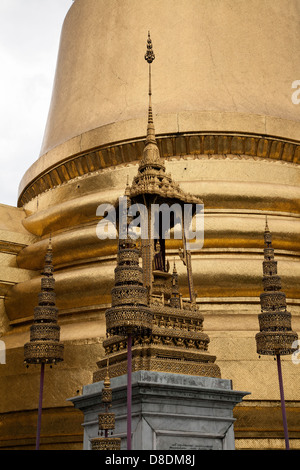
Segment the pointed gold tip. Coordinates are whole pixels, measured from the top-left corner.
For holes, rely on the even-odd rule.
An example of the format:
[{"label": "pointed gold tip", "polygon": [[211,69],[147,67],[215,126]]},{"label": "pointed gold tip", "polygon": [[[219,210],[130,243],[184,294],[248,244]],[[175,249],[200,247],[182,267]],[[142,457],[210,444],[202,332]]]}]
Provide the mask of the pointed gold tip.
[{"label": "pointed gold tip", "polygon": [[267,216],[266,214],[265,225],[265,231],[269,231],[268,223]]}]

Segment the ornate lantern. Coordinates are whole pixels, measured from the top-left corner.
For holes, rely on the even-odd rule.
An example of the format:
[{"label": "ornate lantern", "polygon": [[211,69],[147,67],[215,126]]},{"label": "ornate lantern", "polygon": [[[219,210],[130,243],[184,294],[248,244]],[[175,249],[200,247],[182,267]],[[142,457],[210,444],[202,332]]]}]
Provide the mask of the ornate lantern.
[{"label": "ornate lantern", "polygon": [[55,303],[56,298],[54,290],[55,280],[53,276],[53,258],[51,240],[50,240],[47,252],[45,258],[45,264],[42,272],[41,287],[41,291],[38,296],[38,305],[34,310],[34,318],[33,323],[30,329],[30,341],[24,345],[24,363],[29,364],[55,363],[63,361],[64,344],[60,340],[60,326],[57,324],[58,310]]},{"label": "ornate lantern", "polygon": [[91,440],[92,450],[120,450],[121,442],[121,438],[114,438],[109,436],[108,434],[110,430],[114,430],[115,426],[115,414],[108,411],[111,406],[112,398],[112,390],[110,386],[110,381],[108,373],[108,364],[107,366],[107,375],[104,381],[104,386],[102,390],[102,403],[105,408],[105,412],[98,415],[99,434],[103,435],[103,431],[105,436],[103,437],[98,437]]},{"label": "ornate lantern", "polygon": [[281,280],[277,273],[277,262],[274,258],[274,250],[272,246],[272,236],[266,220],[266,225],[264,235],[263,283],[264,291],[260,296],[261,312],[258,316],[259,320],[260,332],[256,334],[257,353],[261,355],[276,355],[279,384],[284,432],[285,444],[287,451],[289,447],[288,429],[286,414],[282,373],[280,356],[292,354],[297,348],[292,344],[297,344],[298,335],[292,330],[291,323],[291,314],[287,311],[286,298],[285,294],[281,290]]},{"label": "ornate lantern", "polygon": [[264,234],[264,250],[263,273],[263,281],[264,291],[260,296],[261,312],[258,316],[259,320],[260,332],[256,334],[257,353],[261,355],[287,355],[291,354],[296,350],[292,346],[293,342],[297,340],[298,336],[291,328],[291,313],[287,311],[286,298],[285,293],[281,291],[281,279],[277,272],[277,262],[274,258],[274,250],[272,246],[272,237],[267,222]]},{"label": "ornate lantern", "polygon": [[40,386],[38,412],[38,417],[36,441],[36,450],[39,450],[40,440],[41,422],[44,376],[45,364],[54,364],[63,361],[63,356],[64,346],[60,339],[60,326],[57,324],[58,310],[55,302],[56,298],[54,290],[55,281],[53,275],[53,259],[51,237],[45,258],[44,268],[42,272],[41,287],[41,291],[38,297],[39,298],[38,305],[34,310],[34,317],[32,326],[30,328],[30,341],[24,345],[24,363],[28,366],[31,364],[41,364],[40,379]]},{"label": "ornate lantern", "polygon": [[143,286],[143,274],[142,269],[139,265],[139,259],[140,253],[136,246],[136,242],[133,239],[119,240],[118,260],[118,264],[115,270],[115,285],[112,290],[112,307],[106,311],[106,326],[108,334],[116,334],[126,336],[129,334],[146,334],[150,332],[152,327],[152,313],[148,305],[148,293],[147,288]]}]

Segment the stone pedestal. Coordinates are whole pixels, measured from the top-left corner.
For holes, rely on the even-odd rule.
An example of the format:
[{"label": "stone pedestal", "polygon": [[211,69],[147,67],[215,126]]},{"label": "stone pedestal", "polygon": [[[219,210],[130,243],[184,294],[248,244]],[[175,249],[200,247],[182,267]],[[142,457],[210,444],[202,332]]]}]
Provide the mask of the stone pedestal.
[{"label": "stone pedestal", "polygon": [[[168,373],[140,371],[132,373],[132,450],[234,450],[234,426],[233,409],[249,392],[233,391],[230,380],[215,378],[179,375]],[[103,386],[103,382],[98,382],[83,387],[83,392],[81,396],[70,398],[76,408],[80,409],[84,415],[84,439],[83,446],[84,450],[90,449],[90,439],[98,436],[98,413],[104,410],[101,405],[101,393]],[[127,375],[110,379],[113,392],[113,402],[111,410],[116,414],[116,427],[114,436],[122,439],[121,449],[126,450],[127,408]]]}]

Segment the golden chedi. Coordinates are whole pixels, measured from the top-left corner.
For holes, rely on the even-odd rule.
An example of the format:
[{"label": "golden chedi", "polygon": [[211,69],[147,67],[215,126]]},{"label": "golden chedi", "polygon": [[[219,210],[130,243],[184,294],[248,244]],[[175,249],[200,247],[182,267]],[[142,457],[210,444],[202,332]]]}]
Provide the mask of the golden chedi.
[{"label": "golden chedi", "polygon": [[[205,210],[205,237],[203,249],[193,252],[193,280],[197,306],[204,319],[204,331],[210,339],[209,347],[224,378],[232,379],[234,389],[252,392],[235,410],[235,434],[237,449],[282,448],[281,417],[277,386],[269,386],[274,382],[268,355],[258,359],[255,339],[261,287],[261,228],[267,215],[271,227],[288,309],[292,313],[294,332],[300,331],[299,310],[299,205],[300,107],[292,101],[292,83],[299,78],[296,57],[300,36],[298,0],[250,0],[246,2],[194,0],[131,1],[75,0],[67,13],[62,30],[52,97],[41,152],[20,182],[18,208],[1,208],[1,257],[2,261],[1,338],[6,344],[7,362],[1,369],[1,418],[3,425],[1,448],[27,448],[35,439],[35,413],[32,389],[38,375],[34,371],[24,374],[23,348],[29,339],[48,239],[51,232],[54,256],[56,301],[64,350],[64,362],[58,365],[45,392],[44,402],[47,412],[43,417],[49,448],[82,448],[82,415],[65,400],[92,381],[96,363],[103,360],[106,334],[105,312],[110,307],[118,247],[116,239],[99,240],[96,233],[98,205],[112,203],[124,193],[127,178],[132,183],[142,159],[145,141],[145,104],[148,75],[144,59],[145,36],[150,28],[155,47],[155,79],[153,83],[153,105],[157,145],[168,172],[183,191],[201,199]],[[291,448],[300,448],[298,424],[300,392],[295,376],[299,367],[286,355],[283,360]],[[177,262],[178,282],[183,300],[190,298],[185,265]],[[165,240],[166,260],[173,260],[181,246],[178,240]],[[16,391],[25,389],[23,396]]]}]

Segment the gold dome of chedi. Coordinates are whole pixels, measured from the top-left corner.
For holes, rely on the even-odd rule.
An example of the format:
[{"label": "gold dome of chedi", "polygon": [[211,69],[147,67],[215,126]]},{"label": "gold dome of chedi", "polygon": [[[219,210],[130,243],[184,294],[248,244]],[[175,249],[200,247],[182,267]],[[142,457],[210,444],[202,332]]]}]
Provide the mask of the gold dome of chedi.
[{"label": "gold dome of chedi", "polygon": [[[93,225],[98,222],[96,211],[99,203],[112,203],[123,193],[127,177],[131,180],[136,176],[136,167],[144,152],[147,69],[143,60],[145,31],[151,30],[157,50],[153,83],[155,122],[157,141],[161,157],[166,161],[166,170],[184,191],[202,199],[205,206],[205,249],[214,250],[204,259],[195,258],[194,273],[202,287],[202,297],[255,297],[259,290],[254,250],[260,247],[261,214],[267,212],[275,215],[274,228],[281,249],[297,252],[300,247],[297,237],[300,222],[289,214],[299,212],[300,189],[297,164],[300,153],[298,142],[299,114],[291,99],[291,81],[296,76],[295,63],[290,45],[299,33],[296,2],[266,2],[263,7],[258,0],[240,3],[238,12],[233,2],[208,3],[204,1],[153,2],[150,9],[145,1],[111,3],[100,0],[76,0],[68,12],[63,26],[51,104],[40,157],[25,174],[20,186],[19,205],[24,207],[29,215],[23,223],[30,233],[41,236],[53,233],[58,264],[65,267],[77,265],[77,269],[58,271],[57,286],[65,310],[76,304],[71,284],[81,291],[80,306],[95,305],[98,285],[95,275],[107,278],[99,264],[93,264],[93,276],[85,263],[85,259],[96,259],[100,248],[101,256],[115,255],[116,247],[111,240],[104,240],[100,247]],[[39,253],[42,241],[23,250],[18,260],[20,267],[40,269],[41,259]],[[288,296],[294,298],[297,294],[295,287],[299,271],[295,262],[289,270],[291,258],[285,258],[281,276],[287,276]],[[109,285],[101,295],[104,303],[108,302]],[[71,290],[59,289],[62,283],[70,285]],[[274,38],[273,29],[275,22],[278,34]],[[82,282],[89,285],[90,297]],[[203,18],[200,30],[198,18]]]},{"label": "gold dome of chedi", "polygon": [[[32,181],[50,168],[66,159],[96,147],[131,139],[143,139],[145,132],[144,122],[145,88],[148,73],[143,64],[145,31],[150,29],[156,45],[156,73],[153,89],[155,95],[156,135],[192,132],[218,132],[238,131],[242,133],[275,136],[297,140],[299,131],[299,112],[292,100],[292,82],[296,80],[298,73],[293,45],[299,42],[298,2],[287,0],[261,2],[257,0],[240,2],[237,9],[235,1],[209,2],[202,0],[152,1],[150,6],[146,0],[107,2],[103,0],[76,0],[66,16],[63,27],[50,109],[39,160],[26,172],[20,186],[20,196]],[[51,179],[63,178],[63,174],[52,175]],[[274,35],[274,23],[278,33]],[[27,200],[24,195],[19,202]]]},{"label": "gold dome of chedi", "polygon": [[[101,0],[76,0],[68,13],[63,26],[52,100],[41,156],[26,173],[20,187],[20,203],[28,213],[23,225],[31,233],[40,238],[52,232],[59,269],[56,278],[58,292],[63,311],[108,303],[113,279],[106,276],[108,265],[113,273],[111,258],[116,254],[116,243],[109,239],[99,243],[94,226],[98,221],[96,213],[99,203],[112,203],[124,192],[127,176],[131,182],[144,152],[147,69],[143,60],[145,31],[151,28],[157,50],[153,83],[156,136],[161,157],[165,160],[166,169],[183,190],[203,200],[205,207],[205,236],[203,257],[195,256],[194,269],[195,282],[201,284],[198,295],[205,298],[240,298],[255,298],[260,290],[256,262],[257,250],[261,244],[260,230],[262,217],[267,212],[274,217],[273,226],[278,240],[276,248],[298,254],[300,247],[298,239],[299,219],[289,216],[299,212],[300,189],[297,163],[300,153],[298,138],[298,108],[291,101],[290,77],[294,76],[291,43],[299,33],[296,2],[242,2],[237,12],[234,2],[209,3],[202,1],[153,2],[150,9],[145,1],[132,2],[130,8],[126,2],[107,3]],[[7,304],[10,321],[18,320],[18,296],[26,296],[26,318],[32,306],[32,287],[38,288],[34,280],[17,287]],[[46,241],[38,240],[19,253],[18,263],[21,268],[40,269],[42,261],[40,254]],[[282,261],[282,276],[286,277],[288,298],[300,297],[296,286],[300,268],[291,255]],[[179,36],[175,20],[169,20],[172,7],[172,18],[181,18]],[[105,269],[96,261],[105,256]],[[276,38],[272,33],[274,22],[278,28]],[[264,77],[270,77],[267,86],[263,86]],[[200,30],[198,18],[203,18]],[[176,241],[169,243],[176,249]],[[73,292],[80,293],[78,300]]]}]

